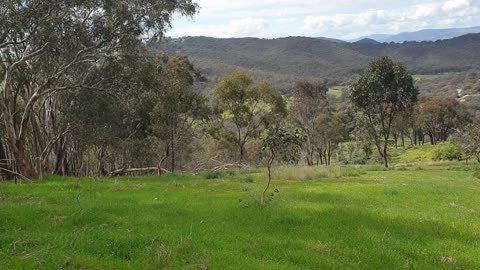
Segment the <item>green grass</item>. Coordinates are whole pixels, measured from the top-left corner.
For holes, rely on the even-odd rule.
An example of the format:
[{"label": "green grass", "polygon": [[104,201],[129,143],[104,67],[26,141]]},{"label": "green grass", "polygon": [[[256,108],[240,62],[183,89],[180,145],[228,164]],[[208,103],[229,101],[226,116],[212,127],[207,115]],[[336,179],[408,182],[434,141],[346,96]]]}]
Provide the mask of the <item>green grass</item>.
[{"label": "green grass", "polygon": [[207,175],[125,178],[99,180],[53,178],[32,184],[0,183],[0,269],[480,269],[480,182],[477,171],[458,163],[447,165],[407,166],[394,170],[384,170],[377,166],[357,167],[335,167],[330,169],[290,168],[275,168],[270,200],[265,208],[258,207],[259,194],[265,183],[265,173],[261,171],[226,173],[211,178]]},{"label": "green grass", "polygon": [[396,150],[394,146],[389,148],[392,159],[394,163],[410,163],[429,162],[433,161],[434,157],[435,150],[437,147],[430,144],[424,144],[426,145],[408,146],[405,148],[400,147]]},{"label": "green grass", "polygon": [[447,77],[457,74],[461,74],[461,72],[449,72],[445,73],[438,74],[422,75],[413,75],[413,77],[416,81],[427,80],[438,80]]},{"label": "green grass", "polygon": [[334,97],[338,98],[342,96],[343,92],[343,90],[347,87],[343,86],[336,86],[329,88],[329,89],[327,94]]}]

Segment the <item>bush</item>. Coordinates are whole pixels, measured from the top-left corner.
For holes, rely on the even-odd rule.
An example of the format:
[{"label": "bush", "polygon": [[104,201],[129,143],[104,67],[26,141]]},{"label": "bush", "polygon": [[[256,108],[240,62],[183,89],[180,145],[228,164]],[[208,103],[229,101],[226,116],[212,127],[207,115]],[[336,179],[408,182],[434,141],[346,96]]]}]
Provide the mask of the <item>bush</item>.
[{"label": "bush", "polygon": [[215,179],[232,177],[236,175],[237,175],[238,172],[235,170],[219,170],[217,171],[210,171],[204,174],[204,178],[207,179]]},{"label": "bush", "polygon": [[462,153],[460,149],[456,144],[449,142],[443,142],[445,143],[438,144],[433,152],[433,160],[438,161],[446,161],[461,160],[462,158]]},{"label": "bush", "polygon": [[386,186],[388,187],[384,187],[384,194],[390,196],[394,196],[399,195],[398,189],[397,191],[396,189]]},{"label": "bush", "polygon": [[251,175],[247,175],[243,177],[242,181],[246,183],[253,183],[254,181],[254,177]]},{"label": "bush", "polygon": [[226,176],[226,173],[222,171],[212,171],[205,173],[204,178],[207,179],[218,179]]},{"label": "bush", "polygon": [[372,155],[370,147],[364,147],[363,145],[353,142],[347,142],[339,145],[339,148],[337,152],[337,158],[340,163],[347,165],[351,164],[362,165],[367,163]]}]

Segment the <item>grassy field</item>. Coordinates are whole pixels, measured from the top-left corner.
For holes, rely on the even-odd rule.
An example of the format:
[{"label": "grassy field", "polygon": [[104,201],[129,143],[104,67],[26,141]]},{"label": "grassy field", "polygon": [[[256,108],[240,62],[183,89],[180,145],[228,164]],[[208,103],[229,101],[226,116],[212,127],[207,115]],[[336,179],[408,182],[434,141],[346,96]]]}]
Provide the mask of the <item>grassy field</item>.
[{"label": "grassy field", "polygon": [[480,179],[474,169],[458,163],[410,165],[387,171],[378,166],[321,168],[276,168],[272,191],[274,195],[265,208],[258,207],[258,198],[266,178],[262,171],[209,173],[195,176],[176,176],[108,179],[101,180],[52,178],[31,184],[0,183],[0,269],[480,269]]},{"label": "grassy field", "polygon": [[413,77],[416,81],[427,80],[436,80],[444,78],[450,76],[458,74],[461,74],[461,72],[452,72],[448,73],[444,73],[431,75],[422,75],[416,74],[418,75],[413,75]]},{"label": "grassy field", "polygon": [[435,151],[436,147],[428,143],[424,145],[414,146],[408,146],[405,148],[400,147],[397,149],[391,146],[390,153],[394,164],[405,163],[410,164],[419,163],[423,163],[433,161]]},{"label": "grassy field", "polygon": [[334,97],[338,98],[342,96],[343,92],[347,87],[343,86],[336,86],[329,88],[329,89],[327,94]]}]

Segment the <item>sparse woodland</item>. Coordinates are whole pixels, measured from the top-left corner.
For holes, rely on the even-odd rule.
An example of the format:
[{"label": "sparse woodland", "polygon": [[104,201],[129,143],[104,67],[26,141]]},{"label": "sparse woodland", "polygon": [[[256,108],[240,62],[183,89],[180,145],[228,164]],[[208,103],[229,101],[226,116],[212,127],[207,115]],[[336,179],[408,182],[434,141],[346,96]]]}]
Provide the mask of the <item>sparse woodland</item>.
[{"label": "sparse woodland", "polygon": [[[216,39],[201,37],[170,39],[165,36],[178,16],[194,17],[201,8],[192,0],[0,0],[0,270],[7,269],[452,269],[480,269],[480,66],[480,33],[448,40],[383,44],[370,42],[348,43],[330,39],[295,37],[274,39]],[[214,4],[238,6],[253,5],[255,1],[208,1]],[[256,1],[265,7],[291,1]]]},{"label": "sparse woodland", "polygon": [[[162,39],[175,11],[189,17],[194,15],[198,7],[190,0],[172,1],[29,1],[23,2],[6,0],[0,4],[0,28],[0,132],[0,170],[3,178],[19,177],[33,179],[52,174],[66,176],[115,176],[133,173],[143,174],[180,172],[194,172],[230,167],[259,166],[265,146],[276,150],[269,141],[273,125],[301,134],[302,140],[298,158],[272,160],[269,164],[305,164],[309,166],[329,165],[333,163],[361,164],[378,162],[377,156],[381,157],[385,166],[389,164],[389,148],[429,143],[434,144],[456,138],[464,153],[462,158],[478,156],[478,109],[454,97],[439,97],[429,94],[419,96],[418,85],[426,85],[429,80],[415,80],[404,65],[387,57],[381,57],[362,67],[365,71],[348,79],[352,84],[341,97],[331,98],[326,83],[319,80],[298,80],[291,95],[283,96],[269,81],[258,81],[250,73],[238,70],[222,75],[211,89],[200,91],[198,86],[205,85],[207,79],[185,56],[171,56],[157,51],[152,52],[147,45]],[[478,74],[473,72],[459,81],[466,83],[470,95],[476,95]]]}]

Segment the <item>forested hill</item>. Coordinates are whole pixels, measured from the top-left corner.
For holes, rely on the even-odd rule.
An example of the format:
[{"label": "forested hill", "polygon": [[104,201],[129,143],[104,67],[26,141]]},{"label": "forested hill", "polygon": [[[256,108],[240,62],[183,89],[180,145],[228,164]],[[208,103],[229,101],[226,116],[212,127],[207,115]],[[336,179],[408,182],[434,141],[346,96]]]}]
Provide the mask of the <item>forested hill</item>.
[{"label": "forested hill", "polygon": [[197,68],[213,82],[221,75],[236,69],[246,69],[253,73],[255,77],[272,81],[276,87],[287,93],[293,82],[303,79],[321,81],[325,81],[331,85],[348,82],[354,74],[362,71],[375,56],[387,55],[404,63],[414,74],[434,74],[446,72],[474,70],[480,69],[480,34],[469,34],[457,38],[432,42],[408,42],[400,44],[386,44],[371,42],[346,43],[332,40],[302,37],[293,37],[274,39],[243,38],[221,39],[205,37],[188,37],[163,41],[159,43],[151,44],[151,48],[155,51],[163,51],[169,54],[188,56]]}]

